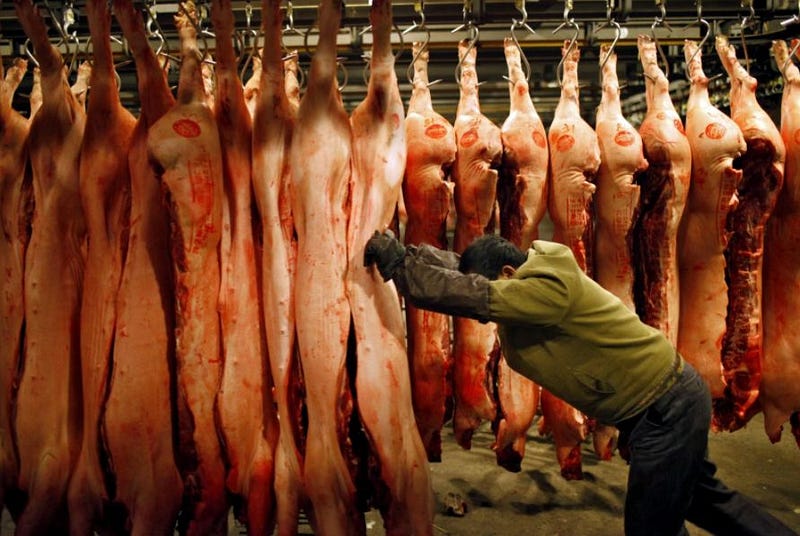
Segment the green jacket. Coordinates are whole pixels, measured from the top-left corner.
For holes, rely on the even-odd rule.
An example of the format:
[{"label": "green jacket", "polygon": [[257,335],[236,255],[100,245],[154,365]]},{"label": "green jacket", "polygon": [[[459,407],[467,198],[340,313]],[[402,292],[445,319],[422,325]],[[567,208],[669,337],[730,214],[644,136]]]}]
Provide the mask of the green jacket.
[{"label": "green jacket", "polygon": [[661,332],[645,324],[615,296],[584,274],[566,245],[536,240],[529,251],[527,261],[519,267],[512,278],[491,281],[489,285],[489,319],[496,322],[504,355],[510,366],[585,413],[604,422],[615,423],[638,414],[674,383],[677,368],[682,364],[673,346]]},{"label": "green jacket", "polygon": [[491,281],[477,274],[462,274],[457,271],[458,255],[427,246],[408,247],[403,268],[394,279],[402,293],[416,306],[497,323],[502,349],[509,366],[588,415],[607,423],[615,423],[638,414],[672,386],[683,363],[672,345],[660,331],[645,324],[616,297],[587,276],[578,265],[570,249],[562,244],[535,240],[526,260],[511,278]]}]

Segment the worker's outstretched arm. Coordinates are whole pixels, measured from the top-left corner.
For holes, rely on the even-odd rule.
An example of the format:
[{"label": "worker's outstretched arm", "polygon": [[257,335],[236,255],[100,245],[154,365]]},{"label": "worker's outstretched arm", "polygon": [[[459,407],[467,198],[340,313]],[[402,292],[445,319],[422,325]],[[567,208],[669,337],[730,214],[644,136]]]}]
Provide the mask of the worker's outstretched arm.
[{"label": "worker's outstretched arm", "polygon": [[375,265],[385,281],[392,279],[400,292],[411,304],[417,307],[442,313],[485,321],[489,320],[489,280],[480,274],[465,274],[458,271],[458,255],[452,252],[446,251],[427,245],[404,247],[389,230],[383,233],[376,232],[366,245],[364,260],[365,266]]}]

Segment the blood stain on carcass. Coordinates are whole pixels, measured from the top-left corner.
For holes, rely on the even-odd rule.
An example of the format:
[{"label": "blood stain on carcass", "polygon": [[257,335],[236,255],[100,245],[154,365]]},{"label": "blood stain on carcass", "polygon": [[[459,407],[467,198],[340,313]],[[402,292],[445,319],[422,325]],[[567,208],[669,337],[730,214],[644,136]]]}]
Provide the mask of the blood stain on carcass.
[{"label": "blood stain on carcass", "polygon": [[180,119],[174,122],[172,126],[173,130],[179,135],[186,138],[192,138],[200,136],[201,130],[199,124],[191,119],[183,118],[185,119]]}]

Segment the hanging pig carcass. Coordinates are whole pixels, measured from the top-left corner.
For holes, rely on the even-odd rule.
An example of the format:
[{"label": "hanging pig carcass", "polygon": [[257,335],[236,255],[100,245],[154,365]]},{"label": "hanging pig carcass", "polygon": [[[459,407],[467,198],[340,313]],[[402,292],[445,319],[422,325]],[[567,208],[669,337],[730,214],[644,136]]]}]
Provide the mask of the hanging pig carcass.
[{"label": "hanging pig carcass", "polygon": [[[456,154],[456,144],[453,126],[433,108],[427,70],[429,54],[423,43],[414,43],[413,88],[405,121],[405,129],[407,152],[402,190],[407,219],[404,238],[407,245],[428,244],[443,250],[448,249],[447,222],[452,201],[453,183],[448,180]],[[413,405],[418,429],[429,460],[433,462],[441,461],[441,429],[452,413],[452,363],[450,317],[439,313],[419,309],[407,302],[405,306],[408,352],[411,374]]]},{"label": "hanging pig carcass", "polygon": [[[545,129],[531,99],[528,81],[522,67],[522,51],[511,37],[504,40],[504,52],[508,69],[510,108],[509,115],[501,127],[503,154],[497,189],[497,195],[500,212],[500,233],[522,250],[527,250],[539,234],[538,230],[547,208],[547,181],[549,157]],[[498,409],[493,425],[496,438],[493,446],[498,465],[515,472],[520,470],[528,432],[539,405],[539,386],[509,367],[502,354],[498,359],[495,373]]]},{"label": "hanging pig carcass", "polygon": [[217,308],[220,283],[220,262],[218,249],[222,223],[222,158],[218,131],[213,113],[207,104],[201,69],[201,55],[197,44],[196,11],[192,2],[185,2],[175,19],[181,41],[181,67],[176,104],[151,126],[148,135],[148,151],[162,185],[170,214],[170,245],[175,286],[175,332],[177,376],[178,434],[178,465],[184,479],[184,500],[181,524],[189,534],[216,534],[224,531],[227,522],[228,500],[225,490],[225,470],[216,423],[216,397],[220,384],[222,364],[220,324]]},{"label": "hanging pig carcass", "polygon": [[707,384],[714,397],[722,396],[724,387],[720,357],[728,296],[725,274],[724,250],[727,244],[726,217],[735,199],[736,186],[741,178],[741,171],[733,167],[734,160],[747,149],[740,129],[732,120],[712,105],[709,99],[708,80],[703,71],[701,53],[697,42],[687,41],[684,48],[691,85],[687,105],[686,133],[692,156],[692,182],[679,233],[680,285],[680,306],[681,310],[678,339],[678,349],[688,362],[696,368]]},{"label": "hanging pig carcass", "polygon": [[[568,245],[581,268],[591,275],[592,259],[592,197],[596,188],[594,183],[600,163],[600,151],[596,133],[581,117],[579,96],[578,67],[580,52],[575,42],[565,41],[561,49],[563,69],[560,98],[549,129],[550,175],[549,213],[554,225],[553,240]],[[556,452],[562,475],[568,479],[582,479],[582,471],[580,445],[588,434],[587,419],[583,414],[544,388],[541,397],[543,419],[540,423],[540,431],[552,433],[556,447]]]},{"label": "hanging pig carcass", "polygon": [[721,359],[726,386],[725,396],[714,400],[714,424],[716,428],[734,430],[744,425],[757,411],[758,390],[761,379],[763,331],[762,322],[762,272],[765,225],[772,212],[782,185],[786,152],[780,132],[756,99],[757,81],[737,59],[734,47],[722,36],[716,36],[716,48],[721,61],[730,78],[730,97],[731,117],[743,133],[747,149],[738,162],[742,171],[742,178],[737,187],[738,203],[728,212],[726,227],[729,237],[725,253],[729,297]]}]

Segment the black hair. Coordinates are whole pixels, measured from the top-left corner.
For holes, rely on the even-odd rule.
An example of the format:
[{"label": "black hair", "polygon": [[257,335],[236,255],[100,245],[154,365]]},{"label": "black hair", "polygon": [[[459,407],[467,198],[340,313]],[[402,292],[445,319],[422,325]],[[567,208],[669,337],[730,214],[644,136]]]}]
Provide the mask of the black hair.
[{"label": "black hair", "polygon": [[478,238],[465,249],[460,258],[459,269],[462,273],[478,273],[492,280],[498,279],[504,265],[508,265],[516,269],[527,260],[527,253],[516,247],[513,243],[498,235],[488,234]]}]

